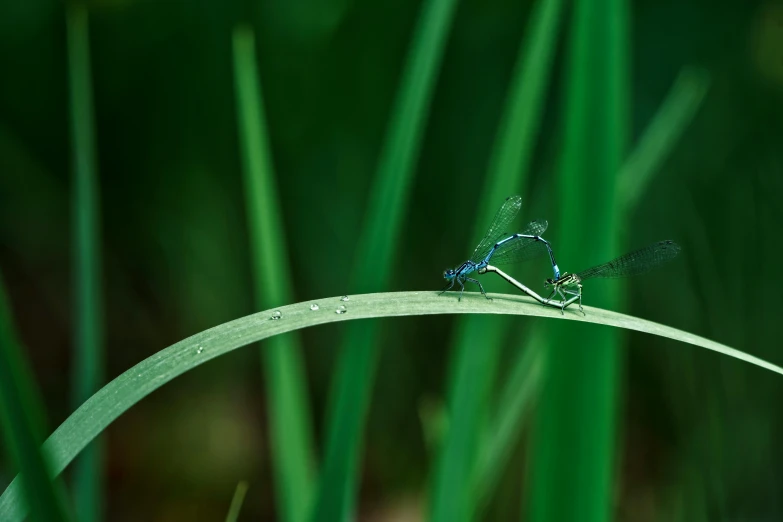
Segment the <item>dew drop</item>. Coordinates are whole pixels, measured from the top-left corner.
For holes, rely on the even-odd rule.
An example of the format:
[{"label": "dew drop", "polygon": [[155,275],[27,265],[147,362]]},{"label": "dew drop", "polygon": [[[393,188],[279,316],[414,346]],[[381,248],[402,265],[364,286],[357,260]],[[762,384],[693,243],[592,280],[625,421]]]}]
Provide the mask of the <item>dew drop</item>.
[{"label": "dew drop", "polygon": [[280,310],[277,310],[273,312],[270,318],[272,320],[277,320],[281,319],[282,315],[282,314]]},{"label": "dew drop", "polygon": [[348,296],[346,295],[345,295],[340,298],[340,301],[345,302],[349,301],[350,300]]},{"label": "dew drop", "polygon": [[340,305],[335,311],[336,314],[342,314],[347,313],[347,309],[346,308],[344,305]]},{"label": "dew drop", "polygon": [[203,352],[203,348],[202,346],[198,346],[196,353],[199,354],[201,354]]},{"label": "dew drop", "polygon": [[319,310],[319,305],[316,303],[312,303],[310,306],[310,310],[315,311]]}]

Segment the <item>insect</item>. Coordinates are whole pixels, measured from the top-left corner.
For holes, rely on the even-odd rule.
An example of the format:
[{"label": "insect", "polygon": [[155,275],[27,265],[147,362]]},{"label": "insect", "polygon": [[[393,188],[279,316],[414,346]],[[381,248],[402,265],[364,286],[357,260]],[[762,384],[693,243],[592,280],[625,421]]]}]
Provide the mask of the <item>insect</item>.
[{"label": "insect", "polygon": [[444,271],[443,276],[449,283],[441,292],[441,294],[453,288],[456,283],[460,286],[460,301],[464,290],[464,284],[469,281],[478,285],[482,294],[489,299],[480,282],[476,279],[469,277],[472,273],[480,270],[487,266],[490,260],[496,265],[516,263],[533,258],[546,252],[550,257],[555,279],[559,279],[560,275],[550,244],[540,236],[546,230],[548,223],[544,220],[538,220],[528,223],[521,233],[511,234],[507,231],[509,225],[518,213],[521,207],[521,196],[511,196],[504,201],[483,238],[477,246],[469,259],[454,269],[448,269]]},{"label": "insect", "polygon": [[[569,274],[564,272],[561,276],[546,280],[545,284],[546,288],[552,288],[552,292],[547,300],[548,302],[556,293],[560,296],[565,304],[567,294],[578,297],[580,311],[584,312],[582,305],[582,282],[592,278],[620,278],[640,274],[648,271],[675,258],[681,250],[680,246],[671,240],[664,240],[624,255],[613,260],[578,273]],[[560,307],[562,314],[565,305]]]}]

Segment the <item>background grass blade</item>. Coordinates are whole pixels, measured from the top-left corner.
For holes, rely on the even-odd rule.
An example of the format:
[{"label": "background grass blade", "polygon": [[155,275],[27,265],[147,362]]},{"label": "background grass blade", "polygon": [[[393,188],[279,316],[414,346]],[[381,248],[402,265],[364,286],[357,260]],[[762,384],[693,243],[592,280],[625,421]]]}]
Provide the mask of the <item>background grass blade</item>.
[{"label": "background grass blade", "polygon": [[[41,455],[40,444],[43,439],[44,425],[43,407],[37,393],[32,375],[25,361],[13,327],[10,309],[6,298],[4,284],[0,280],[0,421],[7,451],[21,473],[16,482],[20,482],[30,507],[30,519],[36,522],[64,521],[69,519],[64,508],[65,494],[59,483],[50,479],[45,460]],[[18,492],[15,497],[18,507],[25,504]]]},{"label": "background grass blade", "polygon": [[[72,403],[74,410],[98,390],[104,379],[103,362],[103,327],[101,277],[99,190],[97,175],[90,58],[88,14],[85,6],[76,4],[67,8],[67,33],[69,64],[71,139],[73,163],[73,235],[74,247],[73,280],[75,293],[74,358],[72,384]],[[75,513],[82,522],[96,522],[103,518],[102,442],[99,438],[83,451],[74,468],[73,479]]]},{"label": "background grass blade", "polygon": [[[543,356],[540,352],[544,347],[543,331],[536,325],[519,350],[515,353],[508,379],[498,404],[495,415],[486,431],[476,471],[476,490],[480,509],[489,501],[495,484],[507,462],[506,456],[510,454],[514,443],[519,437],[526,414],[532,406],[531,402],[540,392]],[[633,196],[641,194],[637,184],[646,186],[659,171],[667,156],[671,154],[679,138],[690,123],[709,86],[709,76],[703,71],[689,68],[682,71],[667,97],[646,129],[633,151],[623,164],[618,181],[621,187],[618,191],[623,198],[626,215],[634,208],[638,200]],[[708,299],[707,302],[719,302],[719,299]]]},{"label": "background grass blade", "polygon": [[[403,221],[432,97],[457,2],[453,0],[426,0],[422,6],[419,20],[416,25],[381,153],[375,178],[369,194],[364,226],[359,237],[353,265],[354,273],[352,289],[359,292],[388,288]],[[327,430],[324,467],[320,482],[317,502],[312,515],[312,521],[332,521],[344,519],[355,504],[358,460],[362,449],[362,433],[378,358],[379,343],[377,326],[373,321],[347,328],[338,360],[327,419]]]},{"label": "background grass blade", "polygon": [[[50,461],[52,473],[60,473],[87,444],[123,413],[152,392],[180,375],[208,361],[251,343],[307,327],[350,320],[420,315],[476,313],[542,317],[558,320],[561,327],[571,322],[590,323],[639,331],[705,348],[783,375],[783,368],[741,351],[689,333],[642,319],[592,307],[585,307],[586,317],[568,309],[563,317],[556,309],[543,306],[529,298],[503,294],[490,294],[495,300],[487,301],[479,295],[469,294],[461,303],[439,297],[437,292],[423,291],[355,295],[351,297],[351,307],[347,314],[336,314],[325,306],[317,314],[310,310],[308,301],[279,307],[283,318],[276,321],[270,320],[271,309],[238,319],[198,333],[160,351],[131,368],[103,387],[60,425],[44,444],[43,448]],[[23,519],[25,512],[18,476],[0,497],[0,520],[12,522]],[[340,305],[339,297],[319,299],[321,303]]]},{"label": "background grass blade", "polygon": [[[272,307],[290,301],[293,294],[278,196],[265,122],[262,94],[256,65],[253,32],[248,28],[237,28],[233,35],[234,64],[238,119],[243,161],[243,169],[253,268],[255,302],[259,308]],[[269,409],[277,504],[281,520],[288,522],[304,522],[310,509],[313,485],[313,447],[311,422],[300,343],[296,335],[274,337],[261,351],[264,363]]]},{"label": "background grass blade", "polygon": [[[574,8],[568,60],[563,147],[557,190],[561,206],[556,246],[561,270],[572,270],[595,265],[617,256],[619,213],[616,180],[626,150],[628,117],[627,7],[624,0],[576,0]],[[560,328],[552,332],[541,399],[531,451],[529,520],[536,522],[571,520],[601,522],[610,520],[615,448],[616,400],[621,365],[619,330]],[[591,301],[614,310],[620,302],[618,285],[607,283],[601,293],[591,293]],[[568,492],[568,502],[563,501],[563,492]]]},{"label": "background grass blade", "polygon": [[624,162],[617,181],[619,194],[621,199],[620,204],[627,210],[633,209],[650,182],[654,174],[659,171],[663,163],[670,154],[693,119],[706,95],[710,82],[709,74],[705,70],[685,67],[680,73],[666,98],[653,119],[647,126],[638,143],[631,154]]},{"label": "background grass blade", "polygon": [[[450,426],[436,463],[434,478],[431,519],[438,522],[469,520],[475,514],[478,498],[474,480],[474,468],[481,429],[475,429],[486,421],[487,398],[493,381],[502,340],[508,329],[508,322],[495,322],[490,326],[485,318],[469,317],[460,323],[456,332],[451,367],[451,381],[449,390]],[[478,242],[501,202],[510,195],[525,192],[532,153],[538,134],[556,46],[563,0],[539,0],[535,5],[521,46],[489,167],[470,244],[466,246],[466,253]]]},{"label": "background grass blade", "polygon": [[476,508],[478,512],[488,503],[512,452],[515,443],[519,438],[526,416],[530,411],[540,390],[544,370],[545,340],[541,329],[534,329],[532,334],[527,336],[524,348],[515,359],[494,409],[492,417],[483,436],[475,472],[475,483],[477,503]]},{"label": "background grass blade", "polygon": [[230,505],[229,511],[226,518],[226,522],[237,522],[239,515],[248,487],[248,483],[245,481],[240,481],[237,486]]}]

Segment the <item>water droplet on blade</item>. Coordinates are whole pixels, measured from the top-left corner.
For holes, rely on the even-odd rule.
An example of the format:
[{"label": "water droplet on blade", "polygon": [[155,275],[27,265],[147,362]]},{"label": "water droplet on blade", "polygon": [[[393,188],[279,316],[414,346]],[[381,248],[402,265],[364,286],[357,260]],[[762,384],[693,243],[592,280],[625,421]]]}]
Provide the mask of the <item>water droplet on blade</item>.
[{"label": "water droplet on blade", "polygon": [[282,315],[282,314],[280,310],[277,310],[273,312],[270,318],[272,320],[277,320],[281,319]]},{"label": "water droplet on blade", "polygon": [[319,305],[316,303],[312,303],[310,306],[310,310],[314,311],[319,310]]},{"label": "water droplet on blade", "polygon": [[346,308],[344,305],[340,305],[335,311],[336,314],[342,314],[347,313],[347,309]]},{"label": "water droplet on blade", "polygon": [[345,302],[349,301],[349,297],[346,295],[345,295],[340,298],[340,301]]},{"label": "water droplet on blade", "polygon": [[202,346],[198,346],[196,353],[199,354],[201,354],[203,352],[203,348]]}]

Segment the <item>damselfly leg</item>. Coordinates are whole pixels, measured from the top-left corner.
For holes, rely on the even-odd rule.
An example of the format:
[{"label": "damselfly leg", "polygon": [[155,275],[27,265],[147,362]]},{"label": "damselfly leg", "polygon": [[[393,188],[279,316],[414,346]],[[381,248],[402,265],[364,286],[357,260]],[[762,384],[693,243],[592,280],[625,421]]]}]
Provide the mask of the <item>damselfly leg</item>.
[{"label": "damselfly leg", "polygon": [[487,300],[492,300],[492,298],[489,298],[480,282],[478,280],[470,278],[466,278],[465,281],[469,281],[474,283],[478,285],[481,292]]},{"label": "damselfly leg", "polygon": [[560,296],[561,300],[561,315],[564,315],[564,310],[565,306],[566,298],[559,287],[556,287],[547,299],[545,304],[549,304],[551,300],[556,294]]},{"label": "damselfly leg", "polygon": [[[581,285],[577,285],[578,291],[570,290],[564,283],[554,284],[551,293],[542,304],[550,304],[553,297],[557,294],[561,299],[560,306],[562,315],[564,315],[564,308],[574,300],[574,298],[578,298],[580,310],[584,315],[584,310],[581,305]],[[566,293],[571,297],[570,301],[566,296]]]},{"label": "damselfly leg", "polygon": [[[563,289],[563,292],[572,296],[577,296],[578,298],[579,309],[586,317],[586,314],[582,306],[582,290],[581,286],[579,286],[578,291],[569,290],[567,289]],[[565,297],[562,298],[565,300]]]},{"label": "damselfly leg", "polygon": [[444,289],[437,295],[440,295],[451,289],[454,285],[455,280],[453,279],[452,279],[449,284],[448,283]]}]

